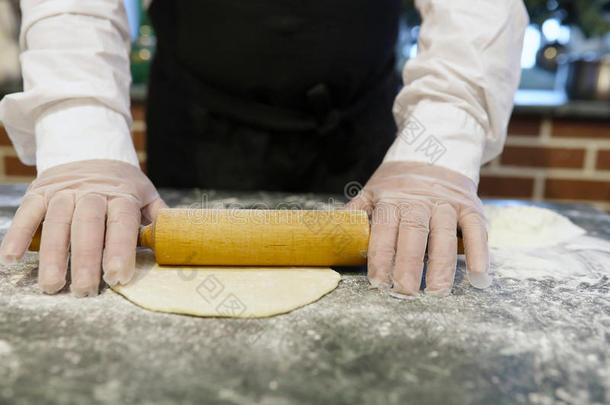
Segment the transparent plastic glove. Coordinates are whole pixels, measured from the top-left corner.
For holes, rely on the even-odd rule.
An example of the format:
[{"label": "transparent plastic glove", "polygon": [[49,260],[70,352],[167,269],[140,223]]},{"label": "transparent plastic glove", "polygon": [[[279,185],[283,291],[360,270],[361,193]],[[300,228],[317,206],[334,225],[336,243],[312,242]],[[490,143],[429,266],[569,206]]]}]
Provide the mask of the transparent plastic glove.
[{"label": "transparent plastic glove", "polygon": [[366,210],[371,218],[371,233],[368,255],[368,279],[374,287],[391,288],[396,292],[408,295],[416,294],[420,288],[426,251],[428,255],[425,292],[441,296],[448,295],[452,288],[457,263],[457,228],[461,228],[470,283],[476,288],[487,288],[491,283],[486,228],[482,204],[476,193],[476,186],[470,179],[452,170],[424,163],[402,162],[388,162],[381,165],[358,195],[345,208]]},{"label": "transparent plastic glove", "polygon": [[105,280],[110,285],[129,282],[135,270],[135,251],[141,218],[153,220],[159,208],[166,206],[153,185],[140,169],[127,163],[114,160],[87,160],[56,166],[44,171],[30,185],[0,247],[0,260],[5,263],[14,263],[24,255],[39,224],[43,221],[39,258],[39,272],[38,281],[42,290],[47,293],[56,293],[65,285],[68,260],[71,259],[71,292],[77,296],[94,296],[98,293],[102,266]]}]

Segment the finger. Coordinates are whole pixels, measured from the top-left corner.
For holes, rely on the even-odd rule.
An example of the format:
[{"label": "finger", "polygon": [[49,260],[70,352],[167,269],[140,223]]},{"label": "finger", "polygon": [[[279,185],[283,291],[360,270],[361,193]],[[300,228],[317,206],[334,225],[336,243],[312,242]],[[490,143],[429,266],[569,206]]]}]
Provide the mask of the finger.
[{"label": "finger", "polygon": [[395,204],[386,202],[380,202],[375,207],[372,213],[371,233],[368,252],[368,269],[367,276],[372,286],[378,288],[391,288],[391,275],[394,262],[395,250],[399,218],[398,208]]},{"label": "finger", "polygon": [[413,295],[417,293],[421,284],[422,274],[429,229],[430,213],[428,208],[422,204],[418,203],[411,203],[402,206],[400,224],[398,234],[396,261],[392,276],[394,284],[393,289],[397,292],[402,294]]},{"label": "finger", "polygon": [[5,236],[0,247],[0,262],[8,264],[14,263],[22,258],[44,216],[46,208],[43,197],[37,194],[26,194],[22,202],[15,215],[10,227]]},{"label": "finger", "polygon": [[96,194],[86,194],[76,204],[71,229],[71,248],[72,252],[71,265],[71,275],[72,279],[71,290],[76,297],[94,296],[98,293],[101,271],[101,262],[104,238],[106,207],[106,198]]},{"label": "finger", "polygon": [[459,222],[463,237],[468,277],[471,285],[477,288],[486,288],[491,285],[492,279],[489,273],[490,264],[490,260],[488,248],[485,220],[482,214],[476,211],[472,210],[461,215]]},{"label": "finger", "polygon": [[163,209],[168,208],[167,204],[160,198],[153,201],[144,207],[143,207],[141,211],[143,219],[149,222],[154,221],[159,211],[159,210]]},{"label": "finger", "polygon": [[43,292],[51,294],[55,293],[62,289],[66,282],[66,276],[69,253],[70,235],[70,230],[72,219],[74,212],[74,197],[72,193],[68,192],[59,192],[50,199],[42,230],[41,241],[39,256],[39,268],[38,283]]},{"label": "finger", "polygon": [[135,200],[128,198],[115,198],[108,202],[107,214],[105,248],[103,258],[104,281],[112,286],[118,283],[125,284],[131,279],[135,270],[135,261],[136,247],[140,222],[140,208]]},{"label": "finger", "polygon": [[457,264],[457,215],[455,210],[450,204],[440,204],[434,208],[430,221],[430,229],[428,247],[428,257],[425,293],[441,296],[446,296],[451,292]]},{"label": "finger", "polygon": [[372,216],[373,206],[373,202],[368,192],[364,188],[351,200],[347,203],[344,209],[349,210],[361,210],[366,211],[368,216]]}]

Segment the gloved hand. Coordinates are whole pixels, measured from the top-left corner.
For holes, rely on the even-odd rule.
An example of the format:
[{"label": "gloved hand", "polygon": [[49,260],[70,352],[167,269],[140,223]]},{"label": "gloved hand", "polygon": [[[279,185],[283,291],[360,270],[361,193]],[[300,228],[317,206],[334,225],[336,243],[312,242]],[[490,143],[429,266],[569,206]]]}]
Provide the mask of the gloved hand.
[{"label": "gloved hand", "polygon": [[129,282],[135,270],[135,251],[141,219],[153,220],[159,208],[166,207],[152,183],[139,168],[124,162],[113,160],[88,160],[59,165],[45,170],[30,185],[0,247],[0,260],[6,263],[17,262],[24,254],[39,225],[44,219],[39,254],[39,285],[45,293],[56,293],[65,285],[68,260],[71,249],[71,292],[77,296],[95,296],[98,292],[102,266],[105,280],[110,285]]},{"label": "gloved hand", "polygon": [[374,287],[391,288],[398,293],[412,295],[417,293],[421,284],[426,246],[428,250],[428,256],[425,293],[443,296],[450,294],[455,274],[457,258],[457,227],[462,231],[469,281],[476,288],[487,288],[491,283],[486,227],[482,204],[476,193],[476,186],[470,179],[449,169],[424,163],[404,162],[388,162],[381,165],[357,196],[347,204],[346,209],[361,209],[368,212],[372,223],[368,254],[368,279]]}]

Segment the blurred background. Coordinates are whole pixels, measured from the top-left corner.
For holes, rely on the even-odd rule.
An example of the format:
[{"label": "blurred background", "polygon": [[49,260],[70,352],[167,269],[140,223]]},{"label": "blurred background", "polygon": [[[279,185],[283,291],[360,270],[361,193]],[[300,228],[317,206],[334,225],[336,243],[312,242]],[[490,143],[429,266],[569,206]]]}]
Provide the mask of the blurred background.
[{"label": "blurred background", "polygon": [[[525,0],[531,22],[526,32],[521,63],[523,70],[520,86],[515,98],[515,106],[508,130],[509,134],[503,154],[483,168],[481,173],[480,194],[485,197],[509,198],[538,201],[586,202],[610,212],[610,0]],[[148,68],[155,46],[155,35],[139,0],[125,0],[133,40],[131,55],[133,82],[132,90],[133,136],[142,166],[146,168],[145,103]],[[0,96],[21,90],[17,40],[20,20],[18,0],[0,0]],[[397,51],[397,70],[417,54],[417,40],[421,21],[412,0],[404,0]],[[0,124],[0,183],[29,182],[35,175],[35,168],[21,165],[6,134]]]}]

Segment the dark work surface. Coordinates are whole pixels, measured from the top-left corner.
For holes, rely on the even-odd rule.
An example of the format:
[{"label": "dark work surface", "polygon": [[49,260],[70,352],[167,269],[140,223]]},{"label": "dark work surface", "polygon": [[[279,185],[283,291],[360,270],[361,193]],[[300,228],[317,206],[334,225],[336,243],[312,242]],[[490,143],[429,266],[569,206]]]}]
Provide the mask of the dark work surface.
[{"label": "dark work surface", "polygon": [[[97,299],[74,299],[66,291],[56,296],[42,296],[36,288],[37,256],[29,253],[23,264],[0,267],[0,403],[97,403],[196,404],[200,403],[323,404],[407,404],[569,404],[608,403],[610,399],[610,307],[608,278],[574,283],[558,280],[519,280],[497,276],[492,287],[482,291],[471,288],[463,276],[461,260],[452,297],[440,299],[422,295],[404,301],[370,288],[361,271],[343,271],[339,288],[317,302],[285,315],[265,319],[247,320],[203,318],[148,312],[105,289]],[[316,202],[328,202],[327,196],[293,196],[263,193],[239,194],[193,191],[181,192],[167,190],[162,193],[171,206],[217,206],[266,204],[270,209],[283,201],[303,208],[314,207]],[[610,239],[610,216],[586,206],[556,205],[557,209],[596,236]],[[4,235],[25,187],[21,186],[0,186],[0,236]]]}]

